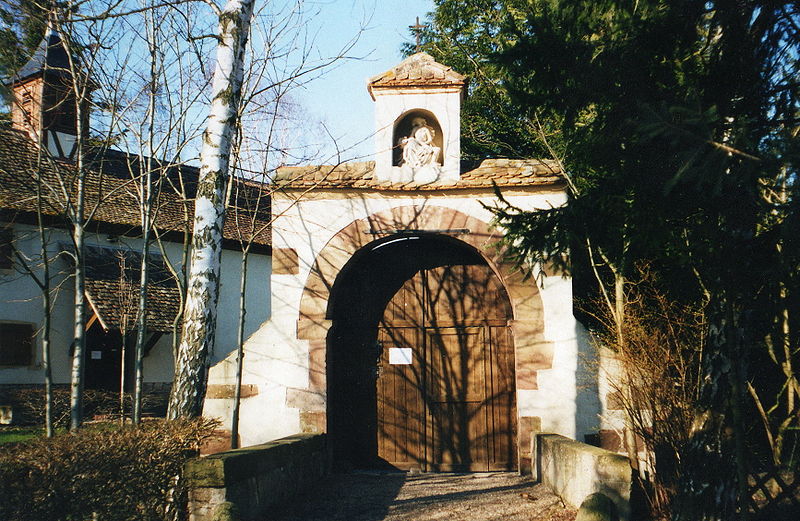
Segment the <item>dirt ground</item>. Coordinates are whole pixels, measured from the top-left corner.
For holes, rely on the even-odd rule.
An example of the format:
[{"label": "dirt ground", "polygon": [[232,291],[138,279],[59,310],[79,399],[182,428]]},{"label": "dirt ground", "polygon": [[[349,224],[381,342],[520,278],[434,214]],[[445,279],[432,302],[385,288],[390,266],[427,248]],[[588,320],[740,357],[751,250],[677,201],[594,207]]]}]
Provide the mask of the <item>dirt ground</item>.
[{"label": "dirt ground", "polygon": [[269,517],[263,521],[430,521],[438,520],[464,521],[574,521],[577,512],[565,507],[559,498],[540,485],[534,484],[530,479],[513,473],[423,474],[359,472],[333,475],[302,496],[291,506]]}]

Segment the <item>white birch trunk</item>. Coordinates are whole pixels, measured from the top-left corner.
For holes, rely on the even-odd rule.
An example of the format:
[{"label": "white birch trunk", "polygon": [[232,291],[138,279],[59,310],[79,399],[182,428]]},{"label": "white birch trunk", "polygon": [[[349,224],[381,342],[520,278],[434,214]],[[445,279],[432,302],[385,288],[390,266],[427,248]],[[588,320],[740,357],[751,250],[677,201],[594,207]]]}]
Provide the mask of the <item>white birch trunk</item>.
[{"label": "white birch trunk", "polygon": [[157,66],[156,30],[153,18],[153,13],[149,12],[145,14],[147,29],[147,36],[150,59],[150,78],[148,96],[147,123],[147,159],[143,162],[146,170],[144,178],[140,187],[139,199],[140,203],[140,220],[142,228],[142,239],[139,288],[138,295],[134,369],[133,423],[137,425],[141,422],[143,394],[143,366],[144,346],[147,329],[147,317],[149,270],[148,259],[150,252],[151,217],[153,202],[153,167],[156,100]]},{"label": "white birch trunk", "polygon": [[217,52],[217,60],[212,89],[212,100],[201,152],[201,166],[196,198],[191,263],[187,285],[187,299],[181,340],[175,362],[175,374],[169,404],[169,418],[201,416],[207,381],[208,357],[213,352],[216,324],[220,266],[226,190],[232,137],[241,94],[244,58],[254,0],[229,0],[219,17],[219,42]]},{"label": "white birch trunk", "polygon": [[[75,432],[83,424],[83,410],[84,364],[86,336],[85,257],[85,196],[86,166],[84,160],[84,126],[86,121],[84,117],[84,100],[87,93],[86,86],[74,84],[73,88],[76,98],[76,126],[77,134],[75,156],[75,162],[77,182],[75,199],[69,212],[72,223],[72,234],[74,245],[75,264],[74,277],[74,320],[73,324],[74,334],[73,343],[74,347],[71,372],[70,415],[70,431]],[[70,68],[73,78],[77,78],[76,67],[70,59]],[[68,56],[72,55],[69,48],[65,46]]]}]

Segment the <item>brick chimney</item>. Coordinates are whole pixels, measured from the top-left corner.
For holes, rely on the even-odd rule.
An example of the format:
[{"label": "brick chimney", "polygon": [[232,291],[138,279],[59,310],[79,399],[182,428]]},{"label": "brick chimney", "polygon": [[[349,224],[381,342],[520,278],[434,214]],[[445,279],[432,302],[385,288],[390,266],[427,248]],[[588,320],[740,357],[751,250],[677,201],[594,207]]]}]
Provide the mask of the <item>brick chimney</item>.
[{"label": "brick chimney", "polygon": [[[70,63],[64,43],[58,31],[51,26],[30,59],[13,77],[10,84],[14,99],[12,103],[12,128],[27,132],[35,142],[44,148],[54,157],[68,159],[73,156],[78,133],[77,126],[77,114]],[[88,135],[88,99],[82,109],[84,137]]]}]

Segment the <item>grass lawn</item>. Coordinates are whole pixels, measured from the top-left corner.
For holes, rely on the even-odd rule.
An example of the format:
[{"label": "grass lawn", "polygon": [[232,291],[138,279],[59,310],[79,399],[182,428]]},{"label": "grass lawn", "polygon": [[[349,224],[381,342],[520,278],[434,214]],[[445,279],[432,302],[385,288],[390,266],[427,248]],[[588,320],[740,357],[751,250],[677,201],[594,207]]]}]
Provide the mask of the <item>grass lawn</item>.
[{"label": "grass lawn", "polygon": [[35,427],[2,427],[0,430],[0,444],[16,442],[22,441],[42,435],[43,432],[41,428]]}]

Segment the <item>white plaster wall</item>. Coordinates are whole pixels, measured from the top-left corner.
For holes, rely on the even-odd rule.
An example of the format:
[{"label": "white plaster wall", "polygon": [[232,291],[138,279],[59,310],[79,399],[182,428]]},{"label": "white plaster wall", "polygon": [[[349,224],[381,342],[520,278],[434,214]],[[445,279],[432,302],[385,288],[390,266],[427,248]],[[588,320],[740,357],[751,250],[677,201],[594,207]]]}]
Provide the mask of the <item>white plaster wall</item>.
[{"label": "white plaster wall", "polygon": [[[296,433],[300,429],[299,409],[286,407],[286,388],[308,388],[309,341],[295,338],[300,300],[314,260],[334,235],[354,221],[396,207],[413,205],[450,208],[489,223],[491,215],[480,203],[492,204],[496,199],[490,194],[481,195],[438,192],[426,196],[386,195],[376,193],[325,198],[318,194],[313,198],[294,200],[284,195],[276,196],[273,202],[273,213],[280,216],[273,225],[273,248],[295,248],[299,258],[299,273],[295,275],[272,275],[272,317],[247,341],[243,383],[259,385],[259,394],[243,400],[240,428],[243,445],[261,443]],[[571,280],[552,275],[539,284],[545,317],[545,339],[555,343],[554,369],[539,372],[539,390],[518,392],[519,416],[540,416],[545,430],[574,438],[597,430],[597,393],[580,393],[575,386],[584,367],[580,360],[587,348],[585,333],[572,314],[572,297]],[[566,196],[561,192],[510,192],[505,195],[510,203],[525,209],[542,209],[563,204]],[[206,400],[205,414],[220,418],[225,425],[229,425],[232,400]],[[215,383],[233,383],[233,372],[218,366],[212,369],[210,382]],[[224,362],[230,367],[233,356]]]},{"label": "white plaster wall", "polygon": [[[55,301],[52,316],[51,339],[51,353],[54,383],[69,383],[69,347],[73,336],[72,313],[73,290],[67,261],[61,258],[52,263],[51,270],[55,277],[53,285]],[[39,329],[44,324],[40,290],[31,278],[14,270],[0,271],[0,321],[14,321],[32,323]],[[216,361],[224,358],[235,346],[238,324],[240,261],[240,252],[223,249],[223,266],[221,276],[221,293],[215,353],[212,358]],[[245,332],[250,335],[270,316],[270,285],[271,257],[251,254],[248,272],[248,311]],[[165,334],[144,359],[144,382],[171,382],[174,374],[171,347],[171,336]],[[11,368],[0,367],[0,384],[42,384],[43,380],[41,341],[37,336],[34,366]],[[39,251],[38,233],[34,227],[26,225],[14,225],[15,245],[29,257],[35,258]],[[106,234],[87,234],[87,244],[105,247],[139,249],[141,239],[120,237],[117,242],[110,243]],[[69,237],[64,231],[51,231],[49,240],[51,256],[56,254],[58,242],[69,243]],[[166,255],[177,267],[181,258],[181,244],[165,243]]]},{"label": "white plaster wall", "polygon": [[376,179],[388,180],[391,174],[392,160],[393,136],[394,124],[400,116],[411,110],[420,109],[428,110],[435,115],[442,129],[444,154],[443,165],[443,177],[458,179],[460,172],[460,90],[452,88],[442,89],[410,89],[378,89],[374,91],[376,103],[375,107]]},{"label": "white plaster wall", "polygon": [[553,368],[538,371],[538,390],[518,390],[518,407],[520,416],[540,417],[542,432],[556,433],[582,442],[584,435],[598,432],[600,422],[600,404],[597,392],[597,379],[596,358],[588,333],[573,315],[572,279],[556,275],[537,278],[544,309],[545,340],[554,343]]},{"label": "white plaster wall", "polygon": [[614,431],[622,438],[626,423],[625,411],[618,409],[613,409],[609,408],[609,397],[614,392],[621,381],[623,374],[621,366],[614,352],[607,348],[601,348],[599,355],[599,369],[598,373],[599,381],[599,395],[602,403],[601,422],[600,428],[604,430]]}]

